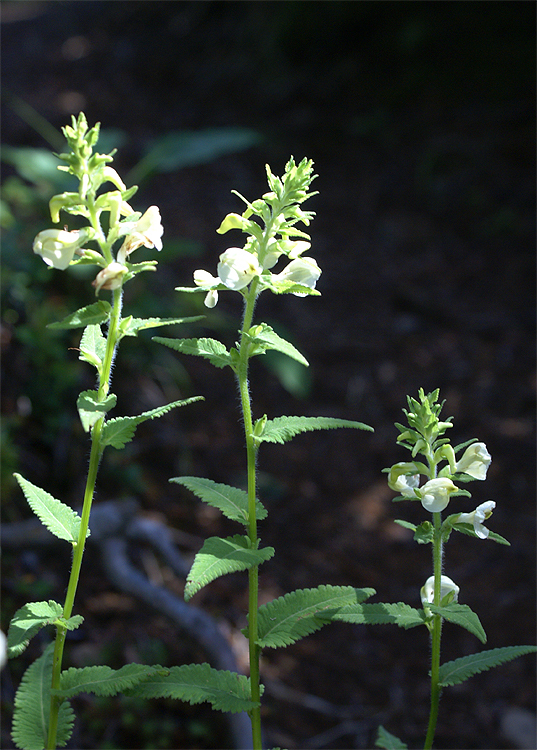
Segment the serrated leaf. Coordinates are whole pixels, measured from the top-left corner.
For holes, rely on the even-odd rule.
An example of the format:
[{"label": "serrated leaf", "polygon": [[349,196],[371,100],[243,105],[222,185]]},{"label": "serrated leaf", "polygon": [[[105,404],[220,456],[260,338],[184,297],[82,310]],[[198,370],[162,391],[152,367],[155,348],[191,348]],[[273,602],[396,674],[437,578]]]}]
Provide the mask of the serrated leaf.
[{"label": "serrated leaf", "polygon": [[452,602],[446,606],[442,607],[431,604],[426,605],[433,613],[441,616],[445,619],[466,629],[474,635],[484,644],[487,640],[485,632],[477,615],[471,609],[468,605]]},{"label": "serrated leaf", "polygon": [[339,621],[354,624],[394,624],[407,629],[424,624],[426,619],[424,611],[415,609],[403,602],[393,603],[384,603],[356,603],[342,607],[336,611],[326,611],[319,615],[320,619],[331,621]]},{"label": "serrated leaf", "polygon": [[103,300],[99,301],[84,307],[69,315],[62,320],[46,325],[51,329],[70,329],[100,324],[108,320],[112,306],[107,302]]},{"label": "serrated leaf", "polygon": [[131,663],[115,670],[105,665],[80,668],[69,668],[61,673],[60,688],[56,693],[63,698],[71,698],[81,693],[92,693],[99,696],[113,696],[134,686],[150,677],[162,668],[158,667]]},{"label": "serrated leaf", "polygon": [[[464,523],[452,523],[452,528],[461,533],[477,538],[479,538],[475,532],[473,525]],[[496,533],[489,530],[489,535],[488,533],[487,539],[507,546],[511,546],[509,541],[500,535]]]},{"label": "serrated leaf", "polygon": [[115,406],[118,398],[113,394],[109,394],[104,401],[98,401],[98,393],[94,390],[89,390],[81,393],[77,400],[77,407],[82,424],[85,431],[89,432],[98,419],[103,416]]},{"label": "serrated leaf", "polygon": [[154,409],[137,416],[115,418],[106,422],[103,428],[101,440],[101,444],[104,448],[109,445],[117,449],[124,448],[126,444],[132,440],[138,425],[148,420],[160,417],[174,408],[190,404],[203,399],[203,397],[196,396],[191,398],[174,402]]},{"label": "serrated leaf", "polygon": [[290,645],[300,639],[318,630],[329,622],[321,620],[318,616],[326,610],[331,610],[362,601],[375,593],[373,588],[358,589],[348,586],[336,586],[322,585],[317,588],[298,590],[287,594],[261,606],[258,611],[258,644],[262,647],[276,648]]},{"label": "serrated leaf", "polygon": [[[57,537],[73,543],[78,541],[81,519],[75,511],[45,491],[25,479],[20,474],[14,474],[32,510],[38,517],[46,528]],[[88,531],[86,536],[90,536]]]},{"label": "serrated leaf", "polygon": [[342,428],[352,428],[373,431],[373,428],[359,422],[349,420],[326,417],[281,416],[267,421],[263,434],[259,439],[259,442],[284,443],[290,440],[297,435],[305,432],[318,430]]},{"label": "serrated leaf", "polygon": [[384,750],[407,750],[408,746],[394,735],[390,733],[381,725],[379,725],[377,733],[377,737],[375,743],[375,747],[384,748]]},{"label": "serrated leaf", "polygon": [[94,325],[88,325],[85,329],[81,339],[79,359],[95,366],[99,372],[105,355],[106,347],[106,340],[103,335],[99,324]]},{"label": "serrated leaf", "polygon": [[220,368],[227,366],[232,366],[232,360],[229,353],[224,345],[220,341],[210,338],[175,339],[156,336],[153,340],[179,352],[196,356],[200,356],[210,361],[215,367]]},{"label": "serrated leaf", "polygon": [[191,569],[188,575],[183,598],[187,601],[198,591],[213,580],[223,575],[249,569],[271,558],[274,554],[274,550],[271,546],[260,549],[249,549],[249,537],[236,535],[228,538],[212,537],[207,539],[200,550],[196,555]]},{"label": "serrated leaf", "polygon": [[28,603],[15,612],[9,627],[7,640],[8,658],[12,658],[20,655],[26,648],[31,638],[42,628],[50,624],[62,616],[63,609],[60,604],[50,599],[48,602],[44,601]]},{"label": "serrated leaf", "polygon": [[251,701],[250,680],[246,677],[233,672],[215,669],[206,664],[189,664],[170,668],[166,674],[157,673],[144,682],[131,689],[126,691],[126,695],[144,698],[170,698],[188,702],[193,705],[209,701],[213,709],[225,712],[236,713],[250,710],[260,704]]},{"label": "serrated leaf", "polygon": [[292,344],[281,337],[267,324],[263,323],[250,330],[248,335],[255,348],[254,354],[260,354],[269,349],[278,351],[295,360],[306,367],[310,365],[305,358]]},{"label": "serrated leaf", "polygon": [[512,646],[508,647],[497,648],[463,657],[446,663],[440,666],[439,677],[439,684],[443,687],[459,684],[477,674],[524,655],[537,652],[537,646]]},{"label": "serrated leaf", "polygon": [[122,321],[121,328],[121,336],[137,336],[139,331],[163,326],[195,322],[201,320],[205,316],[195,316],[183,318],[134,318],[130,316]]},{"label": "serrated leaf", "polygon": [[[23,676],[15,696],[12,732],[12,737],[16,746],[22,750],[42,750],[46,747],[50,712],[52,667],[54,643],[50,643],[42,656],[32,663]],[[65,746],[71,736],[74,722],[74,713],[69,702],[64,700],[59,709],[57,743],[59,747]]]},{"label": "serrated leaf", "polygon": [[[184,485],[199,498],[213,507],[217,508],[228,518],[247,526],[249,522],[248,503],[248,494],[243,490],[236,488],[204,478],[187,476],[173,478],[168,481]],[[260,501],[256,498],[256,518],[262,521],[267,515],[267,511]]]}]

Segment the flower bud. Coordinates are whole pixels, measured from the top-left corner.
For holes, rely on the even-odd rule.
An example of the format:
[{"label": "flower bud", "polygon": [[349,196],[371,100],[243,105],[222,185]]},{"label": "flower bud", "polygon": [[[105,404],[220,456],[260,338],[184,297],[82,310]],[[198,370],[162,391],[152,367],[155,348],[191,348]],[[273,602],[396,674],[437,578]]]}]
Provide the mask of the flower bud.
[{"label": "flower bud", "polygon": [[457,472],[462,472],[469,475],[478,480],[485,480],[488,468],[492,459],[484,443],[477,442],[472,444],[468,447],[459,461],[457,462],[455,467]]},{"label": "flower bud", "polygon": [[461,513],[457,518],[453,519],[454,524],[465,523],[473,525],[474,531],[477,537],[481,539],[486,539],[489,534],[489,530],[484,526],[482,522],[490,517],[496,505],[495,501],[488,501],[478,506],[472,513]]},{"label": "flower bud", "polygon": [[[282,272],[273,276],[274,281],[290,281],[314,289],[321,274],[321,270],[314,258],[298,258],[290,262]],[[304,297],[305,293],[294,292],[295,296]]]},{"label": "flower bud", "polygon": [[232,229],[241,229],[244,227],[245,219],[241,216],[235,213],[230,213],[225,217],[220,226],[216,231],[220,234],[224,234]]},{"label": "flower bud", "polygon": [[246,250],[238,248],[230,248],[220,255],[220,261],[217,268],[219,277],[222,283],[231,290],[240,290],[246,287],[251,282],[253,278],[261,273],[261,269],[256,256]]},{"label": "flower bud", "polygon": [[96,294],[98,294],[101,289],[112,290],[119,288],[123,282],[123,278],[128,271],[127,267],[117,262],[112,262],[105,268],[98,273],[92,284],[96,289]]},{"label": "flower bud", "polygon": [[82,201],[80,194],[77,192],[66,192],[53,196],[49,202],[49,206],[52,222],[57,224],[60,220],[60,210],[66,208],[80,205]]},{"label": "flower bud", "polygon": [[400,462],[391,467],[388,478],[388,484],[391,489],[406,497],[416,497],[414,490],[418,488],[420,476],[416,471],[416,466],[412,463]]},{"label": "flower bud", "polygon": [[[453,592],[453,597],[449,600],[457,602],[460,589],[448,576],[441,575],[441,581],[440,602],[442,603],[446,596]],[[420,591],[422,603],[424,607],[428,604],[432,604],[434,601],[434,576],[430,576],[427,580],[425,584]]]},{"label": "flower bud", "polygon": [[427,481],[419,491],[423,507],[430,512],[440,512],[446,508],[450,499],[450,495],[458,489],[454,483],[449,478],[438,478]]},{"label": "flower bud", "polygon": [[80,249],[86,240],[87,236],[84,230],[78,231],[69,231],[53,229],[48,229],[38,233],[33,243],[33,251],[42,257],[45,263],[50,266],[64,271],[69,265],[73,259],[75,252]]}]

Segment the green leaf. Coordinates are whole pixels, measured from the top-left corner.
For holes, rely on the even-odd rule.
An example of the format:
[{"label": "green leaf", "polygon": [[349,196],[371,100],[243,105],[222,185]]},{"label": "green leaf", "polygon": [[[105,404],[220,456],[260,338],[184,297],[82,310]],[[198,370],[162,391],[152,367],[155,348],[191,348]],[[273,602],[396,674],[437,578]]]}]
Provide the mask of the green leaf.
[{"label": "green leaf", "polygon": [[267,421],[264,432],[259,439],[259,442],[284,443],[290,440],[297,435],[309,431],[342,428],[352,428],[373,431],[373,428],[359,422],[336,418],[324,417],[281,416]]},{"label": "green leaf", "polygon": [[250,340],[252,349],[250,356],[261,354],[268,350],[277,350],[307,367],[309,364],[303,356],[292,344],[281,337],[267,324],[263,323],[255,326],[246,334]]},{"label": "green leaf", "polygon": [[[198,497],[213,507],[217,508],[228,518],[248,526],[249,522],[248,501],[248,494],[243,490],[220,483],[215,482],[209,479],[188,476],[172,478],[168,481],[184,485]],[[256,499],[256,516],[259,521],[267,517],[267,511],[260,501]]]},{"label": "green leaf", "polygon": [[[54,646],[52,642],[46,649],[42,656],[32,663],[23,676],[15,696],[14,705],[12,736],[15,745],[22,750],[42,750],[46,747],[50,714],[52,665]],[[64,747],[71,736],[74,722],[74,713],[68,701],[64,701],[59,708],[57,743],[58,747]]]},{"label": "green leaf", "polygon": [[126,695],[144,698],[170,698],[185,701],[193,705],[209,701],[213,709],[225,712],[236,713],[250,710],[260,704],[250,701],[250,682],[248,678],[233,672],[215,669],[206,664],[189,664],[180,666],[172,667],[163,674],[164,670],[155,674],[145,681],[126,691]]},{"label": "green leaf", "polygon": [[328,621],[324,621],[318,616],[326,610],[331,610],[362,601],[375,593],[373,588],[358,589],[348,586],[336,586],[322,585],[317,588],[297,590],[276,599],[260,607],[258,611],[258,644],[262,647],[276,648],[289,645],[323,627]]},{"label": "green leaf", "polygon": [[334,611],[329,610],[317,616],[321,619],[331,621],[339,621],[354,624],[394,624],[407,629],[425,624],[426,617],[424,611],[416,609],[402,602],[394,603],[368,603],[362,604],[357,602]]},{"label": "green leaf", "polygon": [[26,604],[15,613],[12,619],[9,627],[7,640],[8,658],[12,658],[20,655],[26,648],[31,638],[42,628],[52,623],[62,616],[63,609],[60,604],[52,600],[47,601],[33,602]]},{"label": "green leaf", "polygon": [[195,316],[183,318],[135,318],[129,316],[121,321],[120,330],[121,337],[128,336],[137,336],[139,331],[162,326],[179,324],[195,322],[201,320],[205,316]]},{"label": "green leaf", "polygon": [[406,521],[399,519],[394,519],[394,523],[395,523],[414,532],[416,531],[417,527],[416,525]]},{"label": "green leaf", "polygon": [[203,400],[203,397],[196,396],[191,398],[174,402],[154,409],[137,416],[125,417],[120,417],[107,421],[103,428],[101,440],[101,444],[103,448],[109,445],[117,449],[122,449],[129,442],[133,439],[137,426],[145,421],[159,417],[165,414],[174,408],[182,406],[198,401]]},{"label": "green leaf", "polygon": [[82,693],[93,693],[99,696],[113,696],[134,686],[150,677],[163,668],[132,663],[115,670],[105,665],[80,668],[69,668],[61,673],[60,688],[56,694],[63,698],[70,698]]},{"label": "green leaf", "polygon": [[484,644],[487,640],[485,632],[477,615],[471,609],[468,605],[452,602],[444,607],[427,604],[427,608],[431,610],[434,614],[440,615],[445,619],[466,629],[474,635]]},{"label": "green leaf", "polygon": [[86,326],[80,344],[80,352],[79,359],[88,362],[97,368],[98,372],[100,372],[106,349],[106,340],[102,334],[100,325],[96,324]]},{"label": "green leaf", "polygon": [[394,735],[390,733],[381,725],[378,727],[377,738],[375,742],[375,747],[384,748],[384,750],[407,750],[408,746]]},{"label": "green leaf", "polygon": [[103,300],[99,301],[84,307],[69,315],[60,321],[48,324],[47,327],[53,329],[70,329],[100,324],[108,320],[111,309],[111,305],[107,302]]},{"label": "green leaf", "polygon": [[113,394],[109,394],[104,401],[98,401],[98,394],[96,390],[89,390],[81,393],[77,400],[77,407],[82,424],[85,431],[89,432],[98,419],[106,414],[110,410],[115,407],[118,398]]},{"label": "green leaf", "polygon": [[210,361],[215,367],[222,368],[228,365],[232,367],[232,361],[229,353],[224,345],[219,341],[211,338],[175,339],[161,337],[157,336],[153,340],[185,354],[204,357]]},{"label": "green leaf", "polygon": [[477,674],[524,655],[537,652],[537,646],[512,646],[508,647],[497,648],[463,657],[446,663],[441,665],[439,675],[439,684],[443,687],[459,684]]},{"label": "green leaf", "polygon": [[253,549],[249,547],[250,541],[247,536],[236,535],[228,538],[212,537],[207,539],[195,557],[194,562],[187,578],[184,595],[186,602],[198,591],[213,580],[226,574],[249,569],[271,558],[274,554],[274,550],[271,546],[260,549]]},{"label": "green leaf", "polygon": [[[36,514],[47,529],[57,537],[77,544],[81,520],[77,513],[71,508],[45,491],[25,479],[20,474],[14,474],[32,510]],[[86,536],[90,536],[88,531]]]},{"label": "green leaf", "polygon": [[[473,537],[478,538],[476,533],[472,524],[460,523],[453,523],[452,528],[459,532]],[[488,539],[507,546],[511,546],[509,541],[500,535],[496,533],[489,530]]]}]

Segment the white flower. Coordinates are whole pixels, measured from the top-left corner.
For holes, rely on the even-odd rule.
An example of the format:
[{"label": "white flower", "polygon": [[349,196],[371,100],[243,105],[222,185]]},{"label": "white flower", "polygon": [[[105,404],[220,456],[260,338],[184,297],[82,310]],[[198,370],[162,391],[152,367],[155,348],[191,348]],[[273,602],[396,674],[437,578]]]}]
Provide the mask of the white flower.
[{"label": "white flower", "polygon": [[458,489],[450,479],[446,478],[438,478],[427,481],[420,490],[422,506],[430,512],[440,512],[446,508],[450,499],[450,495]]},{"label": "white flower", "polygon": [[[291,261],[281,273],[273,275],[273,280],[278,281],[289,281],[314,289],[321,274],[321,270],[316,261],[312,258],[298,258]],[[307,294],[295,292],[295,296],[303,297]]]},{"label": "white flower", "polygon": [[117,289],[122,285],[124,276],[128,271],[127,267],[117,262],[112,262],[98,273],[92,284],[96,289],[96,294],[98,294],[101,289],[110,290]]},{"label": "white flower", "polygon": [[147,210],[129,229],[128,233],[118,253],[117,257],[118,261],[122,263],[131,253],[142,245],[148,248],[156,248],[159,252],[162,248],[162,240],[163,230],[159,208],[156,206],[151,206]]},{"label": "white flower", "polygon": [[33,251],[42,257],[45,263],[50,266],[64,271],[72,261],[76,251],[80,249],[82,245],[86,241],[87,237],[84,231],[69,231],[53,229],[48,229],[38,233],[33,243]]},{"label": "white flower", "polygon": [[485,444],[478,442],[468,446],[461,459],[457,462],[455,467],[457,472],[462,472],[467,474],[478,480],[485,480],[488,468],[491,462],[491,456],[488,451]]},{"label": "white flower", "polygon": [[489,534],[489,530],[481,523],[486,520],[491,516],[496,504],[494,501],[488,501],[478,506],[473,512],[459,514],[458,518],[454,519],[454,523],[465,523],[473,525],[474,531],[477,537],[481,539],[486,539]]},{"label": "white flower", "polygon": [[[441,575],[441,583],[440,600],[441,602],[448,593],[455,592],[452,601],[457,601],[460,588],[447,576]],[[434,576],[430,576],[427,580],[420,592],[423,606],[434,602]]]},{"label": "white flower", "polygon": [[224,285],[230,289],[235,290],[240,290],[246,287],[251,282],[253,278],[261,273],[261,268],[255,255],[241,248],[230,248],[220,255],[220,261],[217,268],[219,278]]},{"label": "white flower", "polygon": [[218,292],[216,288],[221,282],[219,278],[202,269],[197,269],[193,275],[195,285],[207,290],[208,292],[203,303],[209,308],[214,308],[218,301]]},{"label": "white flower", "polygon": [[388,484],[391,489],[406,497],[416,497],[414,490],[419,487],[420,474],[411,474],[405,473],[416,469],[414,464],[404,462],[400,462],[391,467],[388,478]]}]

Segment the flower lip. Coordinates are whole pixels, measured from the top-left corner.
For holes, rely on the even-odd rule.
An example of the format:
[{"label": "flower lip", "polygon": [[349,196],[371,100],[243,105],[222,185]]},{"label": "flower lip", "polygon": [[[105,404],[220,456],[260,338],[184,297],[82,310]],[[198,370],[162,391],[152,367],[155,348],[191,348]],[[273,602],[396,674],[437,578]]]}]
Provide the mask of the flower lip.
[{"label": "flower lip", "polygon": [[159,208],[156,206],[150,206],[142,216],[136,221],[131,228],[129,224],[129,231],[118,253],[117,258],[119,262],[124,262],[133,251],[143,245],[148,248],[155,248],[159,251],[162,250],[162,240],[163,230]]},{"label": "flower lip", "polygon": [[419,490],[423,507],[430,512],[439,512],[445,509],[449,503],[450,495],[458,489],[454,483],[449,478],[437,478],[428,481]]},{"label": "flower lip", "polygon": [[481,504],[471,513],[461,513],[454,521],[454,523],[465,523],[473,525],[474,531],[477,537],[481,539],[486,539],[489,535],[489,530],[483,525],[483,521],[487,520],[491,516],[496,504],[494,501],[488,501]]},{"label": "flower lip", "polygon": [[85,232],[76,230],[70,231],[54,229],[48,229],[38,233],[33,242],[33,251],[42,257],[45,263],[50,266],[60,270],[65,270],[70,264],[74,257],[76,251],[81,248],[87,237]]},{"label": "flower lip", "polygon": [[240,248],[230,248],[220,255],[220,261],[217,268],[219,280],[229,289],[238,291],[246,287],[252,280],[256,276],[260,275],[262,269],[259,265],[257,258],[254,254]]}]

